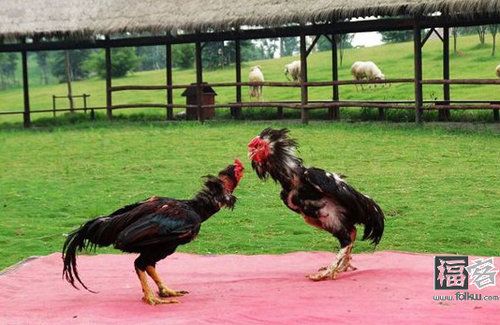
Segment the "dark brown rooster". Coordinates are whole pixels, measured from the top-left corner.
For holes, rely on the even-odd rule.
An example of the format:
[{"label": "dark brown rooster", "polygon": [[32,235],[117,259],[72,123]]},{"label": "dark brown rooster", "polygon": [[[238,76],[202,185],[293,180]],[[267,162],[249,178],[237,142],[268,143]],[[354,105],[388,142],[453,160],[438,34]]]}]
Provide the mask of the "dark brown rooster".
[{"label": "dark brown rooster", "polygon": [[365,225],[363,239],[369,239],[376,245],[381,239],[384,228],[384,215],[381,208],[372,199],[356,190],[345,182],[339,175],[317,168],[306,168],[301,159],[296,156],[297,142],[293,139],[289,138],[287,129],[278,130],[266,128],[248,144],[249,156],[252,162],[252,166],[259,178],[266,180],[269,176],[275,181],[282,185],[281,198],[285,205],[295,212],[300,214],[308,224],[327,231],[339,239],[341,249],[335,259],[329,266],[322,268],[317,272],[308,276],[311,280],[316,281],[335,278],[338,273],[346,271],[350,268],[355,269],[350,263],[352,249],[356,236],[356,223]]},{"label": "dark brown rooster", "polygon": [[[204,186],[198,194],[191,200],[178,200],[170,198],[155,196],[143,201],[123,207],[109,215],[96,218],[87,222],[69,235],[63,247],[63,277],[76,288],[75,280],[79,282],[84,288],[90,291],[83,283],[79,276],[76,265],[76,252],[91,248],[113,245],[117,249],[131,253],[140,253],[134,264],[144,295],[143,300],[150,305],[178,302],[174,300],[161,298],[180,296],[185,295],[187,291],[176,291],[168,288],[158,275],[155,268],[156,263],[175,252],[176,248],[193,240],[197,235],[203,222],[224,207],[232,209],[236,201],[236,197],[232,194],[243,175],[243,166],[238,159],[234,163],[223,170],[216,176],[207,176]],[[146,274],[150,276],[158,287],[160,297],[156,297],[148,285]]]}]

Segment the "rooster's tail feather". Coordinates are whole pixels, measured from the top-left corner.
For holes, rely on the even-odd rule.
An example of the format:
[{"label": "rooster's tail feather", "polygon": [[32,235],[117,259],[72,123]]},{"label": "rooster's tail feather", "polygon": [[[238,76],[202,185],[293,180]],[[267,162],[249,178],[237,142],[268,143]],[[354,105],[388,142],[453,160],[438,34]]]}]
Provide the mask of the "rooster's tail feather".
[{"label": "rooster's tail feather", "polygon": [[63,246],[62,254],[63,264],[63,277],[74,287],[78,289],[75,283],[75,280],[79,282],[82,286],[82,287],[91,292],[95,292],[89,289],[82,281],[79,276],[77,268],[76,257],[77,251],[79,252],[95,247],[95,244],[89,241],[89,237],[92,237],[92,229],[99,218],[89,221],[73,232],[69,234]]}]

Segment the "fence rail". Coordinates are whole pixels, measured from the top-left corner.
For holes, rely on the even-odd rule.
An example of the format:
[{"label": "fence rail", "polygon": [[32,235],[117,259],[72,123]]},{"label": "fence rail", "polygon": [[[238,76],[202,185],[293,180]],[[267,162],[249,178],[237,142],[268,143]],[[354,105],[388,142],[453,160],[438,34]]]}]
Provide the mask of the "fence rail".
[{"label": "fence rail", "polygon": [[[31,110],[30,113],[51,113],[60,112],[83,111],[91,110],[92,119],[94,115],[94,110],[112,110],[142,108],[152,108],[171,109],[175,108],[186,109],[190,108],[195,109],[227,108],[236,109],[256,107],[269,108],[276,108],[282,112],[283,108],[292,109],[317,109],[326,108],[330,109],[344,107],[378,108],[381,113],[386,109],[416,110],[416,100],[310,100],[303,104],[300,100],[293,101],[237,102],[203,105],[164,103],[140,103],[114,104],[109,107],[103,106],[87,107],[86,99],[91,95],[84,94],[82,95],[73,95],[74,98],[84,98],[84,108],[62,108],[56,109],[54,104],[52,109]],[[296,88],[307,87],[325,87],[330,86],[408,83],[415,84],[415,78],[397,78],[399,79],[375,80],[345,80],[298,82],[275,82],[271,81],[261,82],[224,82],[202,83],[200,87],[232,87],[257,86]],[[499,121],[500,100],[423,100],[421,110],[427,111],[436,110],[440,111],[459,110],[493,110],[494,120]],[[423,85],[500,85],[500,79],[427,79],[418,82]],[[130,91],[150,91],[155,90],[164,91],[176,89],[185,89],[189,87],[197,87],[197,84],[177,84],[175,85],[125,85],[109,87],[111,92]],[[26,114],[22,111],[0,111],[0,115],[7,115]],[[58,98],[68,98],[68,96],[60,96],[52,95],[53,103]]]}]

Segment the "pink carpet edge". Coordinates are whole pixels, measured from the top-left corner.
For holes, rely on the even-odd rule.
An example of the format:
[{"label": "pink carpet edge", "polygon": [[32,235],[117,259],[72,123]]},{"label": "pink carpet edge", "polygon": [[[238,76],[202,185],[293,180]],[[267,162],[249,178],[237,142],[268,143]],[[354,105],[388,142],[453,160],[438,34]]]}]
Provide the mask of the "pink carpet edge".
[{"label": "pink carpet edge", "polygon": [[[336,281],[311,282],[303,276],[332,261],[335,253],[319,251],[248,255],[175,253],[157,264],[158,271],[174,289],[187,289],[191,294],[178,299],[183,303],[172,305],[148,306],[141,302],[140,287],[133,268],[134,254],[104,254],[79,256],[80,275],[87,285],[99,291],[98,295],[75,289],[61,279],[62,266],[60,253],[26,259],[4,270],[0,277],[0,310],[0,323],[11,324],[39,323],[44,324],[83,323],[164,324],[166,319],[172,324],[196,323],[203,324],[297,324],[312,323],[325,324],[335,322],[358,323],[363,322],[391,324],[405,323],[412,324],[430,323],[449,324],[500,324],[500,301],[434,301],[433,296],[447,294],[433,289],[434,254],[392,251],[354,253],[353,262],[359,270],[342,274]],[[480,291],[484,295],[500,295],[500,289],[498,285]],[[24,303],[27,297],[32,297],[35,292],[38,299],[28,305]],[[470,289],[474,293],[480,292]]]}]

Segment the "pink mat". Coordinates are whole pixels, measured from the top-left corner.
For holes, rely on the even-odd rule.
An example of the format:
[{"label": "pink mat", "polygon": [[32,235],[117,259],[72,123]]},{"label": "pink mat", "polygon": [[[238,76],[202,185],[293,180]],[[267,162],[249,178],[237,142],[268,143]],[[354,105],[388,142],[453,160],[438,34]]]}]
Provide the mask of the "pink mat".
[{"label": "pink mat", "polygon": [[[438,302],[433,300],[433,295],[454,293],[454,291],[437,292],[433,288],[433,256],[392,252],[379,252],[372,254],[356,254],[353,261],[359,270],[344,274],[334,281],[312,282],[303,276],[330,262],[334,255],[330,253],[309,253],[301,252],[282,255],[267,255],[247,256],[237,255],[203,256],[177,253],[158,264],[158,270],[170,287],[190,291],[189,295],[179,298],[181,304],[152,306],[142,303],[139,282],[133,269],[134,255],[113,255],[79,256],[80,275],[85,283],[99,294],[76,290],[61,279],[62,266],[59,253],[29,261],[0,276],[0,324],[144,324],[314,324],[340,322],[345,323],[387,323],[500,324],[500,301],[456,301]],[[489,295],[500,295],[500,283],[495,287],[468,291]]]}]

